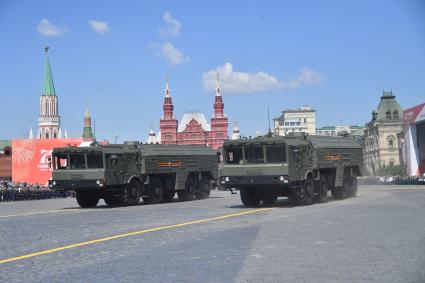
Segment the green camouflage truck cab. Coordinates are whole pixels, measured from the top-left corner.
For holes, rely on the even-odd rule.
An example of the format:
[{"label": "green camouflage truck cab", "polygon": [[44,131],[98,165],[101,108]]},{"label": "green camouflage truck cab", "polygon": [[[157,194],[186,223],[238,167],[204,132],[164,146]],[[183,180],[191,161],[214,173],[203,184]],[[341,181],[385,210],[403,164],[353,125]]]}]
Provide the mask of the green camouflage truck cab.
[{"label": "green camouflage truck cab", "polygon": [[362,150],[360,144],[352,139],[344,137],[328,137],[300,135],[302,136],[268,137],[261,137],[253,139],[226,140],[223,147],[224,163],[220,179],[221,186],[227,189],[239,189],[242,202],[246,206],[254,206],[259,204],[272,205],[279,196],[287,196],[299,205],[306,205],[316,201],[324,202],[327,200],[328,190],[330,190],[333,198],[340,199],[355,196],[357,192],[357,176],[362,176]]},{"label": "green camouflage truck cab", "polygon": [[144,203],[157,203],[162,201],[167,202],[172,201],[176,192],[180,201],[208,198],[213,184],[217,182],[218,166],[218,157],[214,150],[206,146],[156,145],[139,144],[138,142],[127,142],[123,144],[101,145],[86,147],[73,147],[57,148],[53,149],[51,164],[53,168],[52,177],[48,185],[55,190],[75,190],[78,204],[82,207],[92,207],[97,205],[99,199],[103,199],[110,206],[138,205],[141,196]]}]

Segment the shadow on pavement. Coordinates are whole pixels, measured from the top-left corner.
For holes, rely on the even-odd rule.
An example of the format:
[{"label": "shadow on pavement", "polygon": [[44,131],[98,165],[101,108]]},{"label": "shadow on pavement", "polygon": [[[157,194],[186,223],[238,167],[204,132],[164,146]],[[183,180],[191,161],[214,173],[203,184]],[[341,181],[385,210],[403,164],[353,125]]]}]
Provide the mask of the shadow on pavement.
[{"label": "shadow on pavement", "polygon": [[[229,208],[241,209],[252,208],[264,208],[268,207],[275,208],[287,208],[302,207],[302,205],[298,205],[293,202],[287,198],[283,197],[280,198],[279,197],[275,204],[271,205],[265,205],[261,204],[257,206],[245,207],[242,203],[238,205],[230,206],[226,206]],[[307,207],[313,205],[319,205],[328,203],[336,201],[329,197],[328,201],[323,203],[315,202],[309,205],[304,205]]]}]

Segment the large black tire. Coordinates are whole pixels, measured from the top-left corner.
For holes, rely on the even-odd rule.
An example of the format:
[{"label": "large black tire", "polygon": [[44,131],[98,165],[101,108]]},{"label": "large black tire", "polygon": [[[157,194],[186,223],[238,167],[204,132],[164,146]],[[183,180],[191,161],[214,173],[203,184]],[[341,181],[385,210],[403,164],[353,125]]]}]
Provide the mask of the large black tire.
[{"label": "large black tire", "polygon": [[79,191],[77,191],[76,194],[77,203],[82,207],[85,208],[94,207],[98,204],[99,198],[95,194],[87,192]]},{"label": "large black tire", "polygon": [[327,177],[323,174],[321,174],[321,175],[318,187],[318,198],[321,203],[327,202],[328,198],[329,182]]},{"label": "large black tire", "polygon": [[357,189],[358,185],[357,178],[356,176],[352,176],[350,182],[350,189],[348,195],[348,197],[356,197],[357,195],[358,187]]},{"label": "large black tire", "polygon": [[308,176],[301,186],[297,187],[292,190],[292,193],[290,198],[298,205],[309,205],[313,202],[314,198],[314,181],[312,177]]},{"label": "large black tire", "polygon": [[115,207],[120,205],[120,200],[118,196],[110,195],[104,197],[104,200],[107,205],[111,207]]},{"label": "large black tire", "polygon": [[263,205],[267,206],[271,206],[275,204],[277,200],[278,196],[274,189],[270,189],[269,190],[265,190],[262,195],[261,200],[263,204]]},{"label": "large black tire", "polygon": [[163,191],[163,202],[172,202],[175,196],[175,191],[171,191],[169,190],[167,191]]},{"label": "large black tire", "polygon": [[163,198],[163,185],[160,179],[156,178],[151,178],[150,182],[147,188],[147,196],[143,198],[144,203],[149,204],[156,204],[161,202]]},{"label": "large black tire", "polygon": [[139,204],[141,191],[141,185],[138,181],[134,180],[133,180],[128,184],[124,186],[124,187],[121,191],[119,197],[119,205],[123,206],[130,205],[135,205]]},{"label": "large black tire", "polygon": [[207,178],[202,178],[201,181],[198,182],[196,187],[195,198],[198,199],[204,199],[209,197],[211,190],[212,185],[211,184],[209,179]]},{"label": "large black tire", "polygon": [[349,173],[345,173],[343,179],[343,186],[341,187],[336,187],[331,189],[332,197],[333,199],[340,200],[344,199],[350,196],[352,189],[351,187],[352,183],[352,178]]},{"label": "large black tire", "polygon": [[185,188],[186,189],[177,191],[178,197],[180,201],[189,201],[194,199],[195,198],[196,188],[196,184],[192,177],[190,176],[189,175],[186,181]]},{"label": "large black tire", "polygon": [[249,187],[245,187],[240,189],[240,195],[242,203],[247,207],[259,206],[261,199],[258,193],[253,189]]}]

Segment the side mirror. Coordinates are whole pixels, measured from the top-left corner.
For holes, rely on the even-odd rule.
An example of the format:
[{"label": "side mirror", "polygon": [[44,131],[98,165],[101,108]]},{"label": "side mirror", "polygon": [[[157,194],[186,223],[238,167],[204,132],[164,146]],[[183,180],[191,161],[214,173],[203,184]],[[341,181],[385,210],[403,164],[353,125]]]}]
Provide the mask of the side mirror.
[{"label": "side mirror", "polygon": [[52,161],[51,163],[52,159],[51,157],[48,157],[48,167],[51,168],[52,168]]},{"label": "side mirror", "polygon": [[219,151],[215,154],[217,155],[217,159],[218,163],[221,163],[221,152]]}]

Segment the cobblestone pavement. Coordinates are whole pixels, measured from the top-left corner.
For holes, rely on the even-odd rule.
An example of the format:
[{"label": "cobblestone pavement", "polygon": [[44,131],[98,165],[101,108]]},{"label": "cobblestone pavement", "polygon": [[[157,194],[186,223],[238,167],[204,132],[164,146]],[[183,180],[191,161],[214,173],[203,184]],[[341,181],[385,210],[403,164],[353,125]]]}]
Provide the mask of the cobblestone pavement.
[{"label": "cobblestone pavement", "polygon": [[[294,207],[283,197],[273,209],[244,214],[240,214],[254,209],[241,207],[239,196],[223,192],[213,192],[210,199],[197,201],[115,208],[108,208],[102,204],[92,209],[79,209],[74,199],[63,199],[5,203],[0,203],[0,260],[15,258],[12,262],[0,263],[0,282],[275,282],[425,282],[425,186],[360,186],[359,197],[302,207]],[[20,256],[43,251],[50,252],[26,258]],[[203,222],[187,223],[192,220],[211,219]],[[210,219],[231,214],[231,218]],[[100,242],[86,242],[102,238]],[[163,227],[159,230],[144,230]],[[145,231],[137,234],[122,234]],[[68,246],[84,242],[79,246]],[[119,235],[117,238],[104,238]],[[179,226],[171,225],[186,223]]]}]

